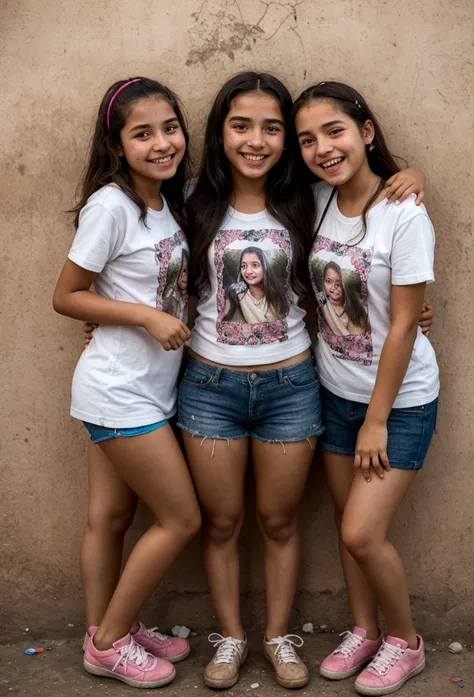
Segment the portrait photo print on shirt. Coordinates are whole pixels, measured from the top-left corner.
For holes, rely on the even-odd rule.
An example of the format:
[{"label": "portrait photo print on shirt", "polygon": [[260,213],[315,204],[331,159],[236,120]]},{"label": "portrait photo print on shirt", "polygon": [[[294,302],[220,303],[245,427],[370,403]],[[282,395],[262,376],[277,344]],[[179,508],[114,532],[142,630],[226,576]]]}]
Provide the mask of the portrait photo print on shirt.
[{"label": "portrait photo print on shirt", "polygon": [[189,253],[184,233],[179,229],[173,236],[162,240],[155,244],[155,260],[159,267],[156,303],[157,309],[172,315],[184,322],[187,322],[189,261]]},{"label": "portrait photo print on shirt", "polygon": [[218,234],[215,243],[215,263],[217,274],[217,309],[218,313],[216,325],[219,342],[236,345],[265,344],[288,339],[287,317],[291,304],[290,275],[291,253],[290,242],[287,230],[221,230]]}]

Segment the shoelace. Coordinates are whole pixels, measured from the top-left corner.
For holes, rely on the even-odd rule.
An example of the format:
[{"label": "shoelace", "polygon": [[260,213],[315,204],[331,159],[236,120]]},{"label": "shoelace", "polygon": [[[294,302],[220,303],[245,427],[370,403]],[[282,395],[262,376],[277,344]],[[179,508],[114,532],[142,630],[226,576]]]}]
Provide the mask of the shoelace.
[{"label": "shoelace", "polygon": [[394,646],[384,642],[369,666],[372,669],[380,676],[384,676],[388,672],[389,668],[399,660],[405,652],[405,650],[398,646]]},{"label": "shoelace", "polygon": [[[123,663],[125,671],[126,673],[128,662],[134,663],[138,667],[145,671],[153,670],[157,663],[157,659],[147,652],[144,648],[139,645],[131,637],[130,643],[122,647],[119,651],[120,655],[113,668],[112,671],[115,671],[119,664]],[[151,659],[151,665],[149,662]]]},{"label": "shoelace", "polygon": [[303,639],[297,635],[288,634],[283,637],[277,637],[266,643],[272,645],[276,645],[275,655],[278,659],[280,663],[299,663],[300,660],[295,651],[294,646],[301,648],[304,643]]},{"label": "shoelace", "polygon": [[214,658],[214,664],[228,663],[232,663],[236,654],[241,658],[242,652],[241,644],[242,646],[245,642],[229,637],[224,637],[217,633],[211,633],[208,638],[209,642],[213,644],[214,648],[217,648],[216,654]]},{"label": "shoelace", "polygon": [[169,637],[160,633],[157,626],[152,628],[144,628],[144,634],[148,637],[155,639],[162,642],[169,641]]},{"label": "shoelace", "polygon": [[339,635],[344,638],[340,645],[334,650],[333,655],[343,656],[343,658],[347,658],[353,655],[358,648],[360,647],[364,640],[364,638],[358,635],[353,634],[351,631],[345,631]]}]

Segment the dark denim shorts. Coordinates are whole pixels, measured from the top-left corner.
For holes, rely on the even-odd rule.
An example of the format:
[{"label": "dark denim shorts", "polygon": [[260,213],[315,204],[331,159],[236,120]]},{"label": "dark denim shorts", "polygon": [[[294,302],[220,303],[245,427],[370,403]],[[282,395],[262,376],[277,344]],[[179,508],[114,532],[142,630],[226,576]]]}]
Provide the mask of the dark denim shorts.
[{"label": "dark denim shorts", "polygon": [[[429,448],[436,425],[438,398],[430,403],[413,407],[392,409],[387,420],[388,438],[387,454],[391,467],[395,468],[412,470],[421,468]],[[321,387],[323,411],[323,422],[325,430],[320,442],[324,449],[338,454],[354,455],[358,433],[365,420],[368,404],[350,401],[335,395],[325,388]]]},{"label": "dark denim shorts", "polygon": [[213,366],[189,356],[179,389],[178,410],[178,427],[194,435],[214,439],[230,439],[250,437],[269,442],[296,442],[322,434],[320,388],[312,356],[294,365],[277,369],[267,370],[253,369],[247,372]]},{"label": "dark denim shorts", "polygon": [[122,437],[130,437],[150,432],[159,428],[168,423],[167,419],[144,426],[128,428],[119,428],[105,427],[87,422],[83,422],[94,444],[113,438]]}]

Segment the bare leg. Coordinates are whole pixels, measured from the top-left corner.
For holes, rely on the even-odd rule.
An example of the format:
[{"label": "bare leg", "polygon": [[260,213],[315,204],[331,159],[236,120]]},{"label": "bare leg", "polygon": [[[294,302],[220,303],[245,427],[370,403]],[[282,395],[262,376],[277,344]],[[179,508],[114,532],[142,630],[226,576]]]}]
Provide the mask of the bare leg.
[{"label": "bare leg", "polygon": [[417,472],[411,470],[391,469],[382,480],[375,476],[370,483],[366,482],[360,471],[356,473],[343,517],[341,531],[343,543],[358,563],[364,575],[375,594],[385,617],[389,635],[406,640],[410,649],[417,649],[417,640],[412,621],[408,588],[405,574],[401,560],[395,548],[387,539],[388,528],[408,489],[414,480]]},{"label": "bare leg", "polygon": [[380,634],[380,629],[378,625],[377,608],[377,600],[357,562],[344,545],[341,539],[341,524],[344,511],[354,479],[353,456],[347,456],[323,450],[323,462],[329,487],[334,505],[335,519],[339,540],[339,552],[355,625],[366,630],[368,639],[373,640],[377,639]]},{"label": "bare leg", "polygon": [[90,444],[88,452],[89,486],[89,496],[88,519],[84,534],[81,552],[81,573],[86,612],[86,621],[88,626],[100,624],[119,580],[121,567],[124,537],[133,520],[136,511],[137,497],[130,487],[123,481],[98,445]]},{"label": "bare leg", "polygon": [[284,449],[281,444],[252,440],[252,455],[255,469],[257,500],[257,514],[265,545],[264,557],[267,612],[266,640],[288,634],[288,623],[295,595],[299,572],[300,552],[300,542],[298,526],[298,518],[299,508],[308,474],[312,463],[316,438],[310,438],[311,444],[306,440],[295,443],[285,443]]},{"label": "bare leg", "polygon": [[130,438],[111,439],[103,442],[100,447],[113,464],[118,473],[153,512],[156,522],[141,538],[132,551],[104,617],[94,638],[94,644],[100,651],[110,648],[114,642],[128,633],[144,603],[152,593],[158,583],[185,545],[197,532],[200,522],[199,510],[192,483],[184,458],[170,426],[167,425],[152,432]]},{"label": "bare leg", "polygon": [[244,634],[240,614],[239,569],[239,559],[238,540],[244,516],[244,481],[248,458],[248,439],[219,440],[207,439],[202,443],[202,438],[183,432],[183,442],[194,482],[203,511],[203,523],[202,538],[204,561],[213,602],[223,636],[244,639]]}]

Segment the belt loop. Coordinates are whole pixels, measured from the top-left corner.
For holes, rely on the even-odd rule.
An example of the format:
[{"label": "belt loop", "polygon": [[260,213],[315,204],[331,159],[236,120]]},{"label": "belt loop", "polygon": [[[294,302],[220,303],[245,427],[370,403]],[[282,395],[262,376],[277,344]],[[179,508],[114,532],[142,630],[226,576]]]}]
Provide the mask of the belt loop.
[{"label": "belt loop", "polygon": [[285,385],[285,380],[282,368],[277,368],[276,371],[278,376],[279,384],[283,385],[284,383]]},{"label": "belt loop", "polygon": [[218,384],[220,380],[221,375],[223,368],[219,367],[218,367],[215,372],[214,377],[213,375],[212,381],[214,384]]}]

